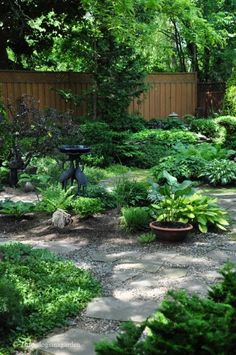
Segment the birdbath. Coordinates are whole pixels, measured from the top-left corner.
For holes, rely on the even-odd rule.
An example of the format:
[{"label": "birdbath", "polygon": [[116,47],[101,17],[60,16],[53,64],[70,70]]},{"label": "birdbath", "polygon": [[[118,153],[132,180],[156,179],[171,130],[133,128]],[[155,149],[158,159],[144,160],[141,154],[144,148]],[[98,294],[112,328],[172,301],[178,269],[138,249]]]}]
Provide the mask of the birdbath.
[{"label": "birdbath", "polygon": [[68,169],[62,173],[59,179],[59,180],[66,191],[68,181],[70,178],[71,182],[71,185],[73,185],[74,180],[77,180],[78,186],[78,195],[80,195],[82,191],[83,192],[86,187],[88,183],[88,180],[84,173],[83,174],[84,167],[81,163],[81,155],[90,152],[90,147],[89,147],[82,145],[63,145],[58,147],[59,151],[63,153],[67,155],[68,155],[68,160],[70,161],[70,165],[69,169]]}]

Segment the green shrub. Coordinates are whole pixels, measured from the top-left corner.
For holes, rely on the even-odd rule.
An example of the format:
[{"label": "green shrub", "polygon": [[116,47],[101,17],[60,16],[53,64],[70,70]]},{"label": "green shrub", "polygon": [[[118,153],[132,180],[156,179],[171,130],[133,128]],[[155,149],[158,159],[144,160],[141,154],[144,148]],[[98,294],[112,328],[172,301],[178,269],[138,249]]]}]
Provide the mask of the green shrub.
[{"label": "green shrub", "polygon": [[224,101],[224,109],[231,115],[236,115],[236,71],[234,70],[230,78],[227,83],[226,91]]},{"label": "green shrub", "polygon": [[90,167],[86,166],[84,172],[87,177],[90,184],[94,184],[97,183],[102,180],[106,178],[107,178],[107,174],[105,169],[102,169],[98,167]]},{"label": "green shrub", "polygon": [[145,128],[145,122],[143,117],[138,114],[134,113],[127,113],[127,115],[121,116],[118,120],[114,120],[110,122],[110,126],[113,130],[118,131],[126,131],[137,132]]},{"label": "green shrub", "polygon": [[167,131],[156,129],[146,129],[136,133],[130,135],[129,140],[130,143],[145,142],[149,142],[159,144],[163,144],[166,146],[172,146],[177,143],[179,142],[188,144],[197,142],[197,135],[191,132],[179,130],[165,130]]},{"label": "green shrub", "polygon": [[123,208],[122,211],[121,224],[126,230],[134,232],[134,231],[147,229],[151,220],[149,209],[146,207],[130,207],[128,208]]},{"label": "green shrub", "polygon": [[224,128],[219,126],[216,120],[212,119],[208,119],[202,118],[203,119],[198,119],[192,120],[190,126],[190,130],[197,133],[200,133],[211,139],[213,141],[217,143],[223,143],[225,139],[226,135],[225,129]]},{"label": "green shrub", "polygon": [[[0,334],[7,334],[11,330],[15,330],[17,326],[21,325],[22,321],[23,312],[22,311],[23,308],[22,303],[23,299],[19,291],[16,287],[14,283],[4,276],[2,274],[0,277]],[[0,338],[1,341],[1,335]]]},{"label": "green shrub", "polygon": [[47,188],[48,184],[52,181],[51,176],[50,176],[46,174],[29,174],[24,172],[19,174],[18,186],[23,189],[26,182],[31,182],[36,190],[44,188]]},{"label": "green shrub", "polygon": [[[195,171],[201,169],[202,165],[202,160],[198,159],[191,158],[187,159],[173,156],[169,156],[167,157],[162,159],[160,163],[156,166],[155,166],[151,169],[151,173],[157,182],[161,182],[163,179],[163,171],[167,170],[169,174],[175,177],[179,180],[181,181],[187,178],[189,179],[196,175]],[[193,169],[194,167],[194,173],[193,171],[192,167]]]},{"label": "green shrub", "polygon": [[223,148],[222,147],[222,146],[209,143],[202,143],[194,145],[190,144],[186,145],[179,143],[174,146],[175,155],[177,155],[181,157],[182,158],[190,158],[194,157],[208,161],[212,161],[214,159],[224,159],[230,157],[231,153],[233,152],[227,149]]},{"label": "green shrub", "polygon": [[123,332],[118,335],[115,341],[101,341],[96,346],[96,355],[130,355],[171,354],[175,355],[180,354],[192,354],[196,355],[213,354],[231,355],[235,352],[236,334],[236,273],[234,268],[228,266],[221,272],[225,279],[209,291],[209,295],[205,298],[201,298],[196,295],[189,296],[183,291],[169,291],[165,299],[158,308],[156,312],[144,322],[138,325],[132,322],[123,324]]},{"label": "green shrub", "polygon": [[140,168],[150,168],[158,164],[161,159],[171,154],[171,149],[168,147],[161,144],[154,143],[148,142],[144,144],[142,142],[138,144],[133,144],[127,143],[123,145],[119,157],[124,163],[128,165],[133,166]]},{"label": "green shrub", "polygon": [[99,185],[88,185],[88,186],[85,193],[85,197],[95,198],[100,199],[105,209],[109,209],[117,207],[116,198],[114,194],[115,193],[108,192],[103,186]]},{"label": "green shrub", "polygon": [[103,207],[102,201],[98,198],[80,197],[73,201],[72,206],[73,212],[83,218],[85,218],[94,215],[94,214],[102,212],[104,208]]},{"label": "green shrub", "polygon": [[[17,348],[19,350],[33,340],[41,337],[52,330],[57,326],[61,326],[67,324],[67,317],[76,316],[99,291],[99,286],[89,273],[78,268],[70,261],[63,260],[50,252],[46,250],[34,249],[30,246],[17,243],[12,244],[0,245],[1,262],[0,263],[0,274],[14,284],[14,291],[11,286],[7,284],[0,298],[3,296],[9,311],[9,317],[15,318],[18,313],[20,318],[17,302],[21,302],[23,319],[19,327],[11,330],[3,335],[0,331],[0,343],[3,349],[10,348],[9,354],[15,353]],[[0,310],[2,306],[2,302],[0,302]],[[13,309],[15,313],[10,313]],[[4,295],[7,291],[7,287],[9,292]]]},{"label": "green shrub", "polygon": [[84,138],[84,143],[92,148],[92,156],[103,158],[99,163],[106,165],[110,162],[113,161],[112,157],[113,147],[113,142],[112,140],[113,136],[113,132],[110,128],[109,125],[104,122],[99,121],[89,122],[88,122],[80,126],[81,132]]},{"label": "green shrub", "polygon": [[230,140],[231,135],[235,135],[236,133],[236,117],[234,116],[219,116],[216,120],[217,124],[225,128],[227,133],[227,135],[226,139],[229,138]]},{"label": "green shrub", "polygon": [[172,155],[165,158],[161,159],[159,164],[153,167],[151,171],[153,175],[158,182],[162,180],[163,171],[166,170],[172,175],[176,177],[178,180],[189,179],[193,180],[197,180],[208,162],[218,158],[219,159],[224,159],[230,156],[233,152],[229,150],[221,148],[220,146],[207,143],[203,143],[194,145],[184,145],[179,143],[173,147],[174,151]]},{"label": "green shrub", "polygon": [[0,166],[0,184],[4,184],[3,185],[8,183],[9,177],[9,169],[5,166]]},{"label": "green shrub", "polygon": [[131,181],[127,179],[123,179],[119,180],[114,190],[114,194],[118,205],[122,207],[133,206],[144,206],[148,204],[147,195],[148,195],[147,186],[144,182]]},{"label": "green shrub", "polygon": [[7,199],[0,201],[0,213],[9,215],[13,215],[17,217],[20,217],[27,213],[30,213],[35,211],[36,205],[33,203],[29,202],[25,202],[19,201],[15,202]]},{"label": "green shrub", "polygon": [[[32,166],[37,168],[37,173],[36,175],[32,175],[32,177],[37,184],[37,177],[38,175],[39,185],[42,186],[49,183],[53,184],[58,181],[60,176],[64,169],[63,168],[63,159],[57,159],[47,156],[45,157],[41,157],[33,158],[29,167],[29,168]],[[47,177],[48,177],[48,181],[46,182]]]},{"label": "green shrub", "polygon": [[181,120],[177,118],[169,118],[165,119],[153,119],[147,122],[147,126],[151,128],[167,130],[176,129],[186,130],[186,126],[184,122]]},{"label": "green shrub", "polygon": [[203,169],[200,175],[200,177],[202,177],[206,179],[208,183],[212,184],[213,185],[225,185],[234,183],[236,180],[236,164],[234,161],[230,161],[225,159],[221,159],[221,160],[216,159],[211,162],[208,162]]}]

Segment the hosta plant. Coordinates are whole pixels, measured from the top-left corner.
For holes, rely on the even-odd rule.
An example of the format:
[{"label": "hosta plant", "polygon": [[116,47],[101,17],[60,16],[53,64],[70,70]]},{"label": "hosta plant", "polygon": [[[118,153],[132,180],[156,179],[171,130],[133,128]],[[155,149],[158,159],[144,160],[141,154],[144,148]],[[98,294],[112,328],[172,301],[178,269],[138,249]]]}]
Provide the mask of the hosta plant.
[{"label": "hosta plant", "polygon": [[178,197],[175,199],[168,197],[163,200],[158,204],[151,205],[155,212],[156,220],[161,222],[163,221],[174,222],[172,221],[180,222],[186,224],[190,223],[197,226],[202,233],[206,233],[210,226],[218,228],[222,230],[226,230],[226,228],[229,224],[227,218],[227,213],[216,204],[217,200],[213,198],[207,196],[203,196],[199,193],[195,193],[194,195],[183,197]]},{"label": "hosta plant", "polygon": [[215,185],[225,185],[230,184],[236,181],[236,164],[234,161],[230,161],[226,159],[225,159],[220,160],[216,159],[206,164],[203,170],[199,176],[205,178],[210,184]]},{"label": "hosta plant", "polygon": [[214,198],[206,196],[202,196],[200,193],[196,193],[192,186],[191,181],[185,181],[181,183],[178,183],[177,179],[166,172],[163,173],[167,181],[164,187],[154,183],[152,185],[152,189],[149,194],[150,199],[155,202],[152,206],[154,216],[158,222],[180,222],[186,224],[190,223],[196,225],[202,233],[207,232],[209,226],[213,226],[225,230],[227,225],[228,227],[227,213],[217,205],[217,200]]}]

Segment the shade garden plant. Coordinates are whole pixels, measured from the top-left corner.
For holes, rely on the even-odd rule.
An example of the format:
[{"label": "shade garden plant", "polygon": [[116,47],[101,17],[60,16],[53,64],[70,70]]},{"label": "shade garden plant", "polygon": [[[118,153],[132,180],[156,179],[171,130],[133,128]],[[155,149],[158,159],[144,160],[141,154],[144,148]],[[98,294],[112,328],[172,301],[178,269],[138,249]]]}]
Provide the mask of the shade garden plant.
[{"label": "shade garden plant", "polygon": [[99,284],[95,281],[89,273],[76,267],[73,262],[63,260],[47,250],[33,249],[29,246],[18,243],[14,243],[6,245],[0,245],[0,252],[1,257],[0,270],[0,354],[13,354],[17,350],[23,349],[33,340],[43,336],[57,326],[67,325],[68,316],[76,316],[86,305],[93,297],[99,294],[100,290]]}]

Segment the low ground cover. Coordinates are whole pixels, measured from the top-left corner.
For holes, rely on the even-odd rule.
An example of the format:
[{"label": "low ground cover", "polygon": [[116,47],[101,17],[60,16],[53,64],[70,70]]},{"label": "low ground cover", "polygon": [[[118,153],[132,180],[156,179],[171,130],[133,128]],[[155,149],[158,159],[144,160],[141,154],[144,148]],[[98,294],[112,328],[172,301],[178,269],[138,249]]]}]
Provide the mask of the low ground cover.
[{"label": "low ground cover", "polygon": [[82,270],[76,267],[72,262],[63,260],[46,250],[33,249],[29,246],[17,243],[0,246],[0,255],[1,259],[0,270],[0,354],[11,354],[17,349],[22,349],[33,340],[41,337],[57,326],[65,325],[67,317],[77,315],[87,304],[93,297],[99,294],[100,289],[98,284],[87,271]]}]

